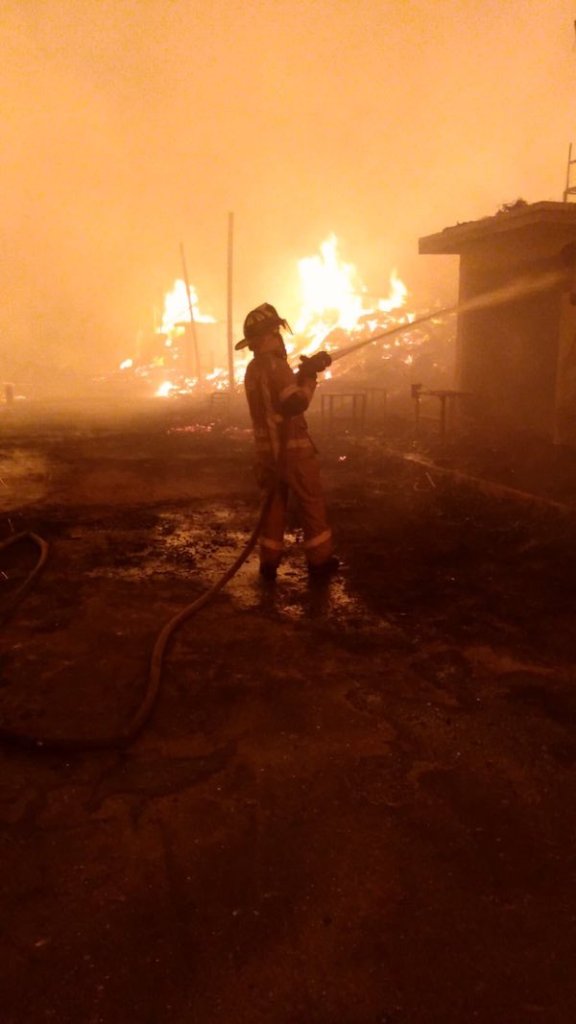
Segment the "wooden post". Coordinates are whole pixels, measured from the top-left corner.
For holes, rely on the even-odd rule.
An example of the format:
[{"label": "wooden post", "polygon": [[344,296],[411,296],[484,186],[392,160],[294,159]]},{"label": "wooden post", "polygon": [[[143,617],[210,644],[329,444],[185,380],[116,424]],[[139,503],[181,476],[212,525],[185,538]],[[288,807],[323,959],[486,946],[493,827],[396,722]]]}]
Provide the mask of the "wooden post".
[{"label": "wooden post", "polygon": [[199,350],[193,308],[190,291],[190,287],[183,243],[180,243],[180,248],[184,280],[188,301],[194,350],[195,364],[196,375],[200,384],[201,372],[201,368]]},{"label": "wooden post", "polygon": [[568,197],[571,190],[570,187],[571,175],[570,171],[572,163],[572,143],[570,143],[569,146],[567,166],[566,177],[566,184],[565,189],[563,195],[563,201],[568,203]]},{"label": "wooden post", "polygon": [[234,223],[234,216],[233,212],[228,212],[228,235],[227,258],[227,339],[228,355],[229,377],[229,389],[231,395],[234,392],[235,386],[234,349],[233,338],[233,245]]}]

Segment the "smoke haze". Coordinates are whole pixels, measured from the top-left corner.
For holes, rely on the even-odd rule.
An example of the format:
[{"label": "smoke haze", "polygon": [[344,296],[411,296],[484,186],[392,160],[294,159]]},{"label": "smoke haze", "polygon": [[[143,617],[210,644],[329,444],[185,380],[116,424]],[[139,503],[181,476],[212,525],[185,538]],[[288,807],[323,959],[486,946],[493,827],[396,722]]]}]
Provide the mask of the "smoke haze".
[{"label": "smoke haze", "polygon": [[1,82],[3,100],[1,176],[4,232],[0,318],[0,375],[52,368],[105,369],[131,353],[138,331],[148,331],[181,269],[179,244],[185,244],[189,274],[204,312],[226,319],[226,214],[235,213],[235,314],[239,330],[245,310],[266,300],[275,303],[290,320],[297,316],[297,259],[314,254],[330,232],[339,236],[341,257],[355,264],[370,293],[386,294],[390,270],[395,266],[416,302],[455,299],[457,262],[454,258],[417,256],[417,238],[451,224],[493,214],[503,204],[521,197],[530,202],[562,199],[569,142],[576,141],[574,2],[560,0],[332,0],[196,0],[3,0],[0,16]]}]

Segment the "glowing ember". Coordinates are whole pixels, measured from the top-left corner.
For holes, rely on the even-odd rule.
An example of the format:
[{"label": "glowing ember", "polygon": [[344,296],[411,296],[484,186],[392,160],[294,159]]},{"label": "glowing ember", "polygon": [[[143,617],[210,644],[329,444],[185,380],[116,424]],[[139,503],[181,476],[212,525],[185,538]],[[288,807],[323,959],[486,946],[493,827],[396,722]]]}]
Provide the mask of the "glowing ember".
[{"label": "glowing ember", "polygon": [[226,389],[228,386],[228,374],[226,370],[222,368],[216,368],[211,372],[206,374],[206,381],[211,384],[214,389],[218,391]]}]

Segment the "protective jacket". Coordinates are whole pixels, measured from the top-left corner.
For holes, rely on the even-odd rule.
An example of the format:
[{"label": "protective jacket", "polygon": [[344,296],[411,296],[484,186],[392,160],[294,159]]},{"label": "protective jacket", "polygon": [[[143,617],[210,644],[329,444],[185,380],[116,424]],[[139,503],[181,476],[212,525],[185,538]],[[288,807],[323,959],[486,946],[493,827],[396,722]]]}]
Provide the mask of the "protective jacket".
[{"label": "protective jacket", "polygon": [[244,382],[253,428],[256,451],[256,476],[261,487],[266,489],[275,482],[273,498],[260,535],[260,557],[262,563],[277,566],[281,561],[289,491],[293,493],[297,503],[304,536],[304,546],[308,563],[313,566],[323,563],[332,554],[332,535],[328,520],[315,447],[309,435],[304,412],[308,407],[316,388],[316,375],[302,376],[293,372],[287,361],[283,343],[279,339],[277,343],[264,344],[256,352],[247,369]]}]

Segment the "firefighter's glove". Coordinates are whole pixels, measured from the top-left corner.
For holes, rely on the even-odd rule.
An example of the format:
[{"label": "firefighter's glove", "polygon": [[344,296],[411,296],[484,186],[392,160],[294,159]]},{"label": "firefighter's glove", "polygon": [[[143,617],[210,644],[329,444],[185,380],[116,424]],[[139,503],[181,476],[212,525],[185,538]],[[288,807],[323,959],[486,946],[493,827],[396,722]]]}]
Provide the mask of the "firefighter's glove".
[{"label": "firefighter's glove", "polygon": [[299,377],[315,377],[317,373],[325,371],[332,364],[332,358],[326,351],[320,351],[309,357],[304,355],[300,356],[300,365],[298,371]]}]

